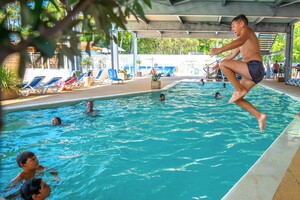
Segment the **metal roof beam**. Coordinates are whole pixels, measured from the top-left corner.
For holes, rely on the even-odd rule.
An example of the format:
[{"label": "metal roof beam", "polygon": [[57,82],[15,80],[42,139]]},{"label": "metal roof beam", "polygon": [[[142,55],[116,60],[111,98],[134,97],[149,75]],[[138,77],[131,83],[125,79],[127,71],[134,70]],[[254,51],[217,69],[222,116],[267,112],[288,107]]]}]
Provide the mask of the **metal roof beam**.
[{"label": "metal roof beam", "polygon": [[258,17],[254,22],[255,25],[259,24],[264,18],[265,17]]},{"label": "metal roof beam", "polygon": [[190,0],[184,0],[179,2],[178,2],[174,4],[175,6],[186,3],[192,1]]},{"label": "metal roof beam", "polygon": [[171,5],[175,5],[174,4],[173,0],[168,0],[168,1]]},{"label": "metal roof beam", "polygon": [[202,33],[188,32],[190,33],[184,32],[164,32],[161,34],[157,33],[159,32],[151,31],[138,31],[137,33],[137,37],[142,38],[216,38],[231,39],[235,38],[234,34],[230,34],[218,32],[220,33],[216,34],[214,33],[216,32],[206,33]]},{"label": "metal roof beam", "polygon": [[[179,22],[170,21],[160,22],[151,22],[147,24],[135,22],[136,21],[129,21],[127,24],[127,29],[130,31],[143,31],[147,30],[151,31],[182,31],[203,32],[207,31],[216,32],[231,32],[231,26],[229,25],[222,24],[198,23],[187,23],[183,24]],[[255,32],[274,33],[284,33],[286,32],[287,24],[281,23],[260,23],[256,25],[255,26],[252,22],[248,25],[253,28]]]},{"label": "metal roof beam", "polygon": [[218,19],[217,23],[220,24],[222,20],[222,16],[219,16]]},{"label": "metal roof beam", "polygon": [[226,4],[226,0],[222,0],[222,6],[224,7]]},{"label": "metal roof beam", "polygon": [[149,21],[145,16],[145,20],[138,16],[138,19],[145,23],[146,24],[150,23],[149,22]]},{"label": "metal roof beam", "polygon": [[295,0],[297,1],[294,1],[284,4],[277,6],[280,8],[292,5],[292,4],[299,3],[300,1],[300,0]]},{"label": "metal roof beam", "polygon": [[[189,1],[177,7],[173,7],[166,3],[162,4],[162,1],[166,1],[164,0],[151,1],[152,9],[145,7],[144,9],[145,15],[171,15],[188,16],[193,15],[211,17],[219,16],[228,17],[234,17],[242,13],[248,16],[254,17],[277,18],[293,18],[300,19],[299,11],[300,9],[300,4],[295,1],[293,2],[293,6],[284,6],[276,9],[272,3],[268,3],[256,1],[248,2],[227,2],[225,10],[219,1],[212,2],[196,1]],[[275,10],[276,12],[274,16]]]},{"label": "metal roof beam", "polygon": [[179,22],[183,24],[184,23],[181,17],[179,16],[177,16],[177,18],[179,21]]},{"label": "metal roof beam", "polygon": [[283,1],[284,0],[276,0],[273,5],[274,7],[278,7]]}]

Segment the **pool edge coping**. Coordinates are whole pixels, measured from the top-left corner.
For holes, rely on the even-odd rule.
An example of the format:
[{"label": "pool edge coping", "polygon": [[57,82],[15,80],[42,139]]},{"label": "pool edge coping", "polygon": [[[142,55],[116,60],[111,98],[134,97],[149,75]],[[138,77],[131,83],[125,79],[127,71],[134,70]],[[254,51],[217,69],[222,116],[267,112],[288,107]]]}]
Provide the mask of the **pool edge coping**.
[{"label": "pool edge coping", "polygon": [[[289,143],[289,139],[290,133],[295,125],[300,124],[300,117],[295,117],[278,137],[274,141],[268,148],[250,168],[235,184],[223,197],[222,200],[238,200],[242,199],[253,200],[268,200],[272,199],[275,194],[277,189],[281,182],[296,152],[300,145],[299,142],[296,144]],[[300,101],[300,97],[296,96],[292,94],[277,88],[273,88],[260,83],[260,85],[266,88],[274,91],[281,94],[284,94],[295,100]]]}]

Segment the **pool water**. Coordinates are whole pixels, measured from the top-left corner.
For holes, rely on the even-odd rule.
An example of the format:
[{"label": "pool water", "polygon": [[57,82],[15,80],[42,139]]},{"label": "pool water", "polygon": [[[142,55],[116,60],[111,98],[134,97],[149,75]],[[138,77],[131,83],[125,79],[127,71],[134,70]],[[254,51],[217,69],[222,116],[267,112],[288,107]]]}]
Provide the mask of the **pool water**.
[{"label": "pool water", "polygon": [[[32,151],[38,156],[40,165],[58,170],[60,180],[56,181],[52,175],[45,173],[42,178],[51,185],[52,191],[49,199],[57,200],[92,199],[130,200],[135,199],[151,200],[188,199],[221,199],[228,191],[256,161],[292,120],[300,103],[285,95],[277,93],[259,86],[255,86],[246,98],[261,111],[268,114],[267,128],[263,134],[259,132],[257,121],[252,115],[235,105],[227,103],[233,91],[231,85],[227,84],[228,88],[222,88],[222,83],[206,83],[203,87],[193,82],[185,82],[177,85],[171,89],[163,92],[166,96],[166,102],[159,102],[159,93],[150,93],[132,96],[93,101],[98,114],[90,115],[82,112],[86,107],[86,101],[73,105],[56,108],[14,112],[5,115],[5,126],[1,136],[1,166],[0,170],[1,178],[0,182],[2,195],[6,196],[5,187],[21,170],[16,164],[15,159],[18,154],[24,151]],[[63,126],[57,126],[51,125],[51,119],[55,115],[62,119]],[[223,98],[215,100],[214,96],[216,92],[220,92]]]}]

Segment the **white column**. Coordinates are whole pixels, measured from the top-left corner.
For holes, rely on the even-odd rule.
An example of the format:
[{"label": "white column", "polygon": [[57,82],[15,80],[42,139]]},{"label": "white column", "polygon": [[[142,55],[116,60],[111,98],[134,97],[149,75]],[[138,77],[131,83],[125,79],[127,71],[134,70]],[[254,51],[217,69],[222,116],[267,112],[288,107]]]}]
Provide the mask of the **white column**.
[{"label": "white column", "polygon": [[[119,68],[118,52],[118,46],[113,39],[111,39],[110,44],[111,52],[112,68],[112,69],[116,69],[118,72]],[[117,30],[112,30],[112,36],[111,34],[112,38],[114,35],[117,39]]]},{"label": "white column", "polygon": [[291,69],[288,69],[288,67],[292,66],[292,60],[293,50],[294,32],[294,25],[289,25],[287,28],[286,36],[285,55],[284,72],[284,76],[285,80],[290,79],[291,77]]},{"label": "white column", "polygon": [[137,67],[138,69],[137,62],[137,35],[134,31],[133,34],[132,40],[133,54],[133,66],[134,70],[133,74],[136,75],[138,70]]},{"label": "white column", "polygon": [[266,64],[267,68],[267,72],[266,77],[269,78],[270,78],[271,72],[270,67],[271,69],[270,64],[270,60],[271,56],[269,55],[268,54]]}]

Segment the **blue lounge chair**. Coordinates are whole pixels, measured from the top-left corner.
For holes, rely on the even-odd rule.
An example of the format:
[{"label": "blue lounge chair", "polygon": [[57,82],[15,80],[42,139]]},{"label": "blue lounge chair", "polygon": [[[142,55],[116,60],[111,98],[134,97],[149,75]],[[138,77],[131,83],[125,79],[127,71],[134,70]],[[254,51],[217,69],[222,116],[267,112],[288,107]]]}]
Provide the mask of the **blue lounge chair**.
[{"label": "blue lounge chair", "polygon": [[29,92],[34,92],[38,94],[42,94],[43,93],[43,89],[40,87],[39,86],[39,85],[43,80],[45,77],[46,76],[37,76],[33,78],[33,80],[24,85],[22,88],[21,87],[19,91],[23,96],[27,96],[31,93]]},{"label": "blue lounge chair", "polygon": [[109,69],[108,72],[108,77],[111,82],[111,85],[113,81],[118,81],[119,84],[120,80],[123,84],[123,79],[121,79],[117,77],[117,73],[115,69]]},{"label": "blue lounge chair", "polygon": [[72,85],[72,89],[74,87],[78,88],[84,85],[85,82],[84,81],[85,73],[84,73],[80,75],[75,82],[71,83]]},{"label": "blue lounge chair", "polygon": [[174,73],[175,67],[173,66],[167,66],[164,68],[165,72],[164,70],[165,76],[169,77],[173,75]]},{"label": "blue lounge chair", "polygon": [[46,94],[49,89],[52,90],[53,93],[57,93],[59,90],[59,86],[57,84],[60,79],[62,79],[62,77],[53,77],[53,78],[48,81],[48,82],[43,84],[42,82],[38,87],[41,87],[43,90],[43,92],[41,93]]},{"label": "blue lounge chair", "polygon": [[97,74],[97,76],[93,78],[93,82],[99,82],[100,84],[101,81],[100,76],[101,78],[102,70],[100,70]]}]

